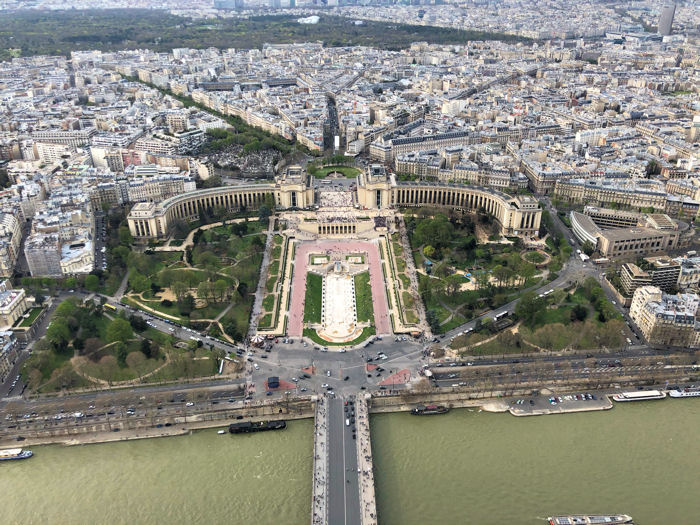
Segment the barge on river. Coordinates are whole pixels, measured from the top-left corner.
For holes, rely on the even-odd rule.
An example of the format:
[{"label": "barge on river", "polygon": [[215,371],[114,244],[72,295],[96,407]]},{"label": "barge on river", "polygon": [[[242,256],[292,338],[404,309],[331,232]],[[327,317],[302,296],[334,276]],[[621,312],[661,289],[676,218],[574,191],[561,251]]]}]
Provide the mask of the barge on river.
[{"label": "barge on river", "polygon": [[666,393],[662,391],[656,390],[649,390],[647,391],[642,391],[622,392],[622,393],[613,395],[612,399],[617,402],[637,401],[650,400],[658,400],[666,398]]},{"label": "barge on river", "polygon": [[431,415],[447,413],[450,409],[446,407],[441,405],[440,406],[436,405],[418,405],[417,407],[412,409],[411,412],[412,415]]},{"label": "barge on river", "polygon": [[249,433],[273,430],[280,430],[286,428],[286,421],[282,420],[278,420],[276,421],[243,422],[229,424],[229,432],[232,434]]},{"label": "barge on river", "polygon": [[633,520],[630,516],[623,514],[614,514],[612,515],[564,515],[551,517],[547,518],[550,525],[634,525]]}]

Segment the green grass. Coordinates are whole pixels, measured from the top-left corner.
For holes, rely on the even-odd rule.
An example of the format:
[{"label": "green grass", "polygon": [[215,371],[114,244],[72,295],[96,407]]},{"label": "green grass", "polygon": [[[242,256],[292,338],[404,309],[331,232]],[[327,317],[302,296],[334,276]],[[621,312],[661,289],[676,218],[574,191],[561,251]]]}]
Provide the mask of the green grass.
[{"label": "green grass", "polygon": [[322,346],[352,346],[357,344],[376,334],[376,330],[374,326],[370,326],[364,328],[360,336],[351,341],[342,343],[330,342],[321,338],[314,329],[306,328],[303,331],[303,335],[309,338],[316,343]]},{"label": "green grass", "polygon": [[369,272],[364,272],[354,276],[356,301],[357,319],[360,322],[372,322],[374,318],[373,310],[371,285]]},{"label": "green grass", "polygon": [[404,317],[406,322],[410,324],[417,323],[419,319],[415,311],[415,302],[413,297],[409,291],[406,290],[402,292],[401,296],[404,309]]},{"label": "green grass", "polygon": [[276,295],[274,294],[267,294],[264,298],[262,302],[262,308],[267,312],[272,312],[274,308],[275,301]]},{"label": "green grass", "polygon": [[329,174],[336,171],[341,173],[347,178],[356,178],[360,174],[360,170],[353,167],[347,166],[333,165],[320,168],[312,174],[316,178],[323,179]]},{"label": "green grass", "polygon": [[266,315],[262,316],[258,323],[258,328],[264,329],[273,327],[272,326],[272,314],[264,314]]},{"label": "green grass", "polygon": [[402,287],[406,290],[410,289],[411,287],[410,280],[407,275],[403,273],[398,273],[398,277],[401,282]]},{"label": "green grass", "polygon": [[540,253],[536,251],[532,251],[527,253],[524,257],[524,258],[530,262],[537,264],[541,263],[546,259],[545,256]]},{"label": "green grass", "polygon": [[321,323],[322,301],[322,276],[309,272],[307,276],[305,296],[305,302],[304,321],[311,323]]},{"label": "green grass", "polygon": [[44,309],[41,307],[36,307],[31,309],[28,313],[30,313],[28,317],[22,319],[21,322],[16,326],[21,327],[30,327],[42,311]]}]

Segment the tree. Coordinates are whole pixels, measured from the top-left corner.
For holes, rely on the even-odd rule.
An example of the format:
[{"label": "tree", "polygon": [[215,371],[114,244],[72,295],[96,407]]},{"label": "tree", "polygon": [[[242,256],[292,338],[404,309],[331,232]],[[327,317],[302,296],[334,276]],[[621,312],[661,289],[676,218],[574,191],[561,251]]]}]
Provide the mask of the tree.
[{"label": "tree", "polygon": [[188,287],[184,282],[180,281],[176,281],[171,285],[172,290],[175,295],[177,300],[180,301],[185,295],[187,293]]},{"label": "tree", "polygon": [[131,245],[133,242],[133,237],[128,227],[126,226],[120,226],[118,231],[119,233],[119,239],[121,244],[127,246]]},{"label": "tree", "polygon": [[130,323],[126,319],[120,318],[116,318],[111,321],[106,330],[106,337],[108,342],[125,342],[133,336],[133,331]]},{"label": "tree", "polygon": [[140,351],[136,351],[134,352],[130,352],[126,357],[125,361],[128,367],[140,373],[139,370],[142,367],[146,360],[146,356]]},{"label": "tree", "polygon": [[223,302],[227,295],[229,287],[228,283],[224,279],[219,279],[214,282],[212,287],[218,301]]},{"label": "tree", "polygon": [[210,282],[206,281],[202,281],[197,288],[197,297],[200,299],[208,302],[211,292],[212,287]]},{"label": "tree", "polygon": [[129,277],[129,283],[133,291],[137,293],[141,293],[149,289],[150,289],[150,280],[144,275],[134,270]]},{"label": "tree", "polygon": [[195,299],[191,294],[187,293],[182,299],[178,301],[178,306],[180,314],[184,316],[189,316],[195,308]]},{"label": "tree", "polygon": [[77,309],[75,303],[71,300],[67,300],[60,303],[56,309],[55,314],[56,318],[62,318],[64,319],[73,316]]},{"label": "tree", "polygon": [[578,304],[573,307],[571,314],[571,320],[580,322],[585,320],[589,311],[582,305]]},{"label": "tree", "polygon": [[114,356],[110,355],[106,355],[100,359],[99,366],[101,370],[102,374],[108,381],[111,385],[111,382],[114,378],[118,370],[118,364],[117,360]]},{"label": "tree", "polygon": [[90,274],[86,276],[85,281],[85,288],[91,291],[96,292],[99,287],[99,279],[96,275]]},{"label": "tree", "polygon": [[272,213],[270,209],[266,204],[262,204],[259,208],[258,212],[258,216],[260,221],[266,221],[268,220]]},{"label": "tree", "polygon": [[582,250],[585,255],[590,256],[595,252],[595,247],[591,241],[586,240],[582,246]]},{"label": "tree", "polygon": [[445,293],[449,296],[456,294],[460,289],[464,281],[464,279],[461,275],[455,274],[446,278],[445,283]]},{"label": "tree", "polygon": [[434,309],[431,309],[426,312],[426,319],[430,327],[433,332],[438,332],[440,327],[439,319],[437,313]]},{"label": "tree", "polygon": [[528,325],[532,325],[537,314],[545,305],[543,298],[541,298],[533,291],[527,291],[521,295],[521,297],[515,308],[515,314]]},{"label": "tree", "polygon": [[46,332],[46,339],[56,347],[62,347],[67,343],[70,338],[70,331],[65,321],[61,319],[55,319],[48,328]]},{"label": "tree", "polygon": [[148,328],[147,321],[141,317],[133,314],[129,317],[129,321],[133,329],[138,332],[143,332]]},{"label": "tree", "polygon": [[152,348],[151,341],[147,339],[143,339],[141,342],[141,353],[147,357],[149,359],[152,355]]},{"label": "tree", "polygon": [[431,245],[426,245],[423,250],[423,253],[426,257],[431,258],[434,256],[435,252],[435,248]]}]

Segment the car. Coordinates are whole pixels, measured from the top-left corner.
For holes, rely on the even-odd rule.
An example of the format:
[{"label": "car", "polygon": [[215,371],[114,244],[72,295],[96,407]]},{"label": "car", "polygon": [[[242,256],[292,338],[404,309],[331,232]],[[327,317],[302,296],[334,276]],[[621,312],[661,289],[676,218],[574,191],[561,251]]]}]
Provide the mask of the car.
[{"label": "car", "polygon": [[301,388],[300,389],[301,392],[306,392],[307,390],[307,388],[303,387]]},{"label": "car", "polygon": [[327,369],[326,374],[329,378],[331,376],[331,372],[332,371],[328,370]]},{"label": "car", "polygon": [[262,354],[260,357],[264,359],[266,359],[269,357],[265,354]]},{"label": "car", "polygon": [[267,396],[271,396],[273,394],[271,390],[270,392],[269,389],[266,393]]},{"label": "car", "polygon": [[190,407],[194,406],[194,403],[192,402],[187,402],[186,405],[186,407]]},{"label": "car", "polygon": [[255,370],[260,370],[260,368],[258,364],[257,363],[253,363],[255,364],[253,365]]},{"label": "car", "polygon": [[328,388],[329,385],[325,383],[324,382],[321,386],[321,388]]},{"label": "car", "polygon": [[348,381],[350,379],[349,376],[345,376],[344,379],[344,381]]},{"label": "car", "polygon": [[292,380],[293,382],[298,383],[299,379],[295,377],[293,377]]}]

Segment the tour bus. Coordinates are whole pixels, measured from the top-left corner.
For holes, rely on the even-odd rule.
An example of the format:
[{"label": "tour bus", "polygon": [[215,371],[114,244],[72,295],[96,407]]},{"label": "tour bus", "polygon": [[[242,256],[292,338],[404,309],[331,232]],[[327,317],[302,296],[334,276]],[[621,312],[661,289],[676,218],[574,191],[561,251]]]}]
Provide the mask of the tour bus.
[{"label": "tour bus", "polygon": [[109,309],[115,311],[117,310],[115,306],[111,304],[107,303],[106,302],[104,306]]}]

